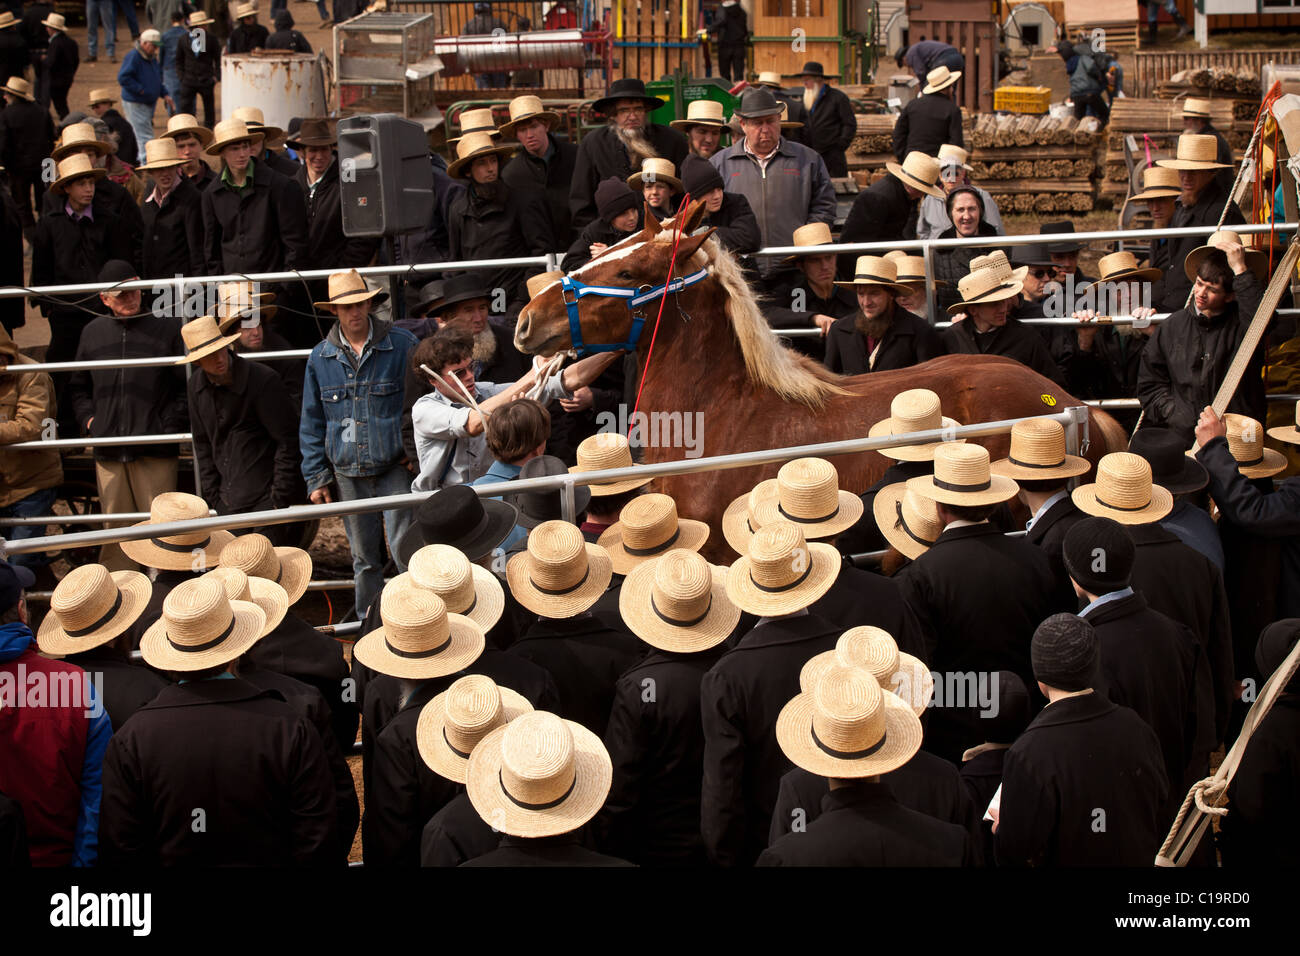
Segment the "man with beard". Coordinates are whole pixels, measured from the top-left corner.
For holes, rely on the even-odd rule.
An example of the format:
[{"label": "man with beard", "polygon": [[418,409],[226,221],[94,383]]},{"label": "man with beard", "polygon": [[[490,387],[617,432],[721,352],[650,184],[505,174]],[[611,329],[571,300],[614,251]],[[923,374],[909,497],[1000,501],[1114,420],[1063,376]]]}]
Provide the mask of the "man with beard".
[{"label": "man with beard", "polygon": [[[452,201],[447,212],[451,260],[456,261],[509,258],[525,255],[543,255],[556,251],[550,219],[542,194],[535,192],[516,192],[499,179],[500,157],[514,153],[514,145],[496,146],[488,133],[474,132],[461,137],[457,144],[457,159],[447,168],[450,177],[467,181],[468,189]],[[507,314],[515,314],[528,299],[525,288],[526,270],[522,268],[498,268],[480,271],[481,282],[497,296],[496,290],[504,290]]]},{"label": "man with beard", "polygon": [[648,114],[662,106],[662,100],[646,94],[644,83],[637,78],[622,78],[611,84],[606,95],[593,103],[593,110],[608,117],[609,125],[584,137],[579,145],[570,195],[570,206],[573,216],[573,229],[580,230],[596,217],[595,192],[601,181],[612,176],[625,181],[640,169],[644,159],[656,157],[664,158],[678,167],[689,151],[686,137],[676,130],[648,122]]},{"label": "man with beard", "polygon": [[[832,250],[819,253],[788,257],[794,268],[782,277],[762,303],[763,314],[772,328],[818,328],[822,334],[820,340],[802,336],[786,340],[790,347],[821,360],[825,346],[825,339],[836,320],[855,315],[858,305],[853,291],[834,282],[838,258]],[[829,225],[820,221],[802,226],[794,232],[791,245],[803,247],[830,247],[833,241]]]},{"label": "man with beard", "polygon": [[843,177],[848,175],[846,156],[845,152],[856,136],[857,128],[852,106],[846,94],[830,86],[822,64],[815,61],[808,61],[804,66],[800,75],[804,86],[803,105],[807,113],[805,134],[804,138],[809,146],[822,156],[831,177]]},{"label": "man with beard", "polygon": [[483,381],[514,381],[531,368],[531,360],[514,347],[511,331],[489,321],[490,294],[479,273],[465,273],[445,280],[442,284],[441,297],[424,313],[434,318],[438,329],[459,328],[469,332],[473,338],[472,360],[476,379]]},{"label": "man with beard", "polygon": [[560,120],[559,113],[545,109],[537,96],[528,95],[514,98],[509,105],[510,121],[500,127],[503,138],[514,137],[520,144],[520,149],[501,171],[500,177],[514,193],[537,192],[543,196],[551,217],[552,232],[559,248],[567,247],[574,237],[569,202],[569,190],[574,174],[578,148],[571,141],[558,139],[554,134]]},{"label": "man with beard", "polygon": [[721,135],[729,129],[723,118],[723,108],[721,103],[713,100],[702,99],[693,101],[689,105],[686,119],[670,121],[670,126],[686,135],[688,139],[688,147],[691,154],[708,161],[720,148]]},{"label": "man with beard", "polygon": [[852,289],[856,294],[858,309],[855,314],[838,319],[830,327],[827,337],[825,365],[835,372],[852,375],[905,368],[944,354],[946,350],[938,333],[929,323],[897,306],[894,296],[905,290],[896,283],[897,273],[895,260],[883,257],[862,256],[857,259],[853,280],[834,283]]}]

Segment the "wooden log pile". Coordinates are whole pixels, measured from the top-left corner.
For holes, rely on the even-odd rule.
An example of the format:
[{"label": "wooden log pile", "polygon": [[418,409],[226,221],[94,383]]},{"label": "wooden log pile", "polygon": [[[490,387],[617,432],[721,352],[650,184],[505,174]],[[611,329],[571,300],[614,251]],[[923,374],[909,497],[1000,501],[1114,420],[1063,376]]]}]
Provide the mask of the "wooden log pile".
[{"label": "wooden log pile", "polygon": [[967,136],[971,149],[972,180],[998,197],[999,208],[1006,212],[1035,213],[1086,212],[1093,208],[1092,180],[1096,170],[1094,151],[1100,137],[1100,126],[1095,118],[1053,117],[1002,113],[978,115]]},{"label": "wooden log pile", "polygon": [[890,153],[892,146],[892,132],[897,119],[897,114],[878,114],[860,114],[856,115],[857,131],[848,151],[850,161],[859,156],[866,156],[874,154]]},{"label": "wooden log pile", "polygon": [[1260,78],[1257,72],[1249,69],[1234,69],[1230,67],[1208,66],[1179,71],[1167,79],[1159,82],[1156,89],[1157,98],[1179,99],[1188,95],[1199,96],[1240,96],[1259,100],[1261,93]]}]

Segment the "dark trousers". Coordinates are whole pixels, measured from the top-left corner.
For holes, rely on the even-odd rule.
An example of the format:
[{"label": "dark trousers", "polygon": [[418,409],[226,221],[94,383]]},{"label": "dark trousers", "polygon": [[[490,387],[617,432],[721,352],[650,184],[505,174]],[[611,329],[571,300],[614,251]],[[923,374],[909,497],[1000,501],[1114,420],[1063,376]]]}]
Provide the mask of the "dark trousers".
[{"label": "dark trousers", "polygon": [[964,55],[955,49],[938,56],[930,62],[929,69],[932,70],[941,66],[947,66],[950,72],[965,71],[965,62]]},{"label": "dark trousers", "polygon": [[41,175],[41,170],[37,168],[32,170],[12,169],[8,170],[11,193],[17,208],[24,229],[35,226],[34,210],[41,206],[46,185]]},{"label": "dark trousers", "polygon": [[741,44],[720,44],[718,50],[718,56],[719,76],[730,81],[736,82],[745,78],[745,46]]},{"label": "dark trousers", "polygon": [[1074,106],[1074,115],[1075,119],[1081,119],[1090,113],[1098,117],[1102,126],[1107,125],[1110,110],[1100,92],[1079,96],[1073,96]]},{"label": "dark trousers", "polygon": [[824,160],[828,173],[832,177],[846,177],[848,174],[846,156],[844,150],[829,150],[821,153]]},{"label": "dark trousers", "polygon": [[214,86],[194,87],[182,85],[176,104],[176,112],[196,115],[195,107],[196,97],[201,98],[203,106],[202,124],[209,129],[213,128],[216,117],[214,105]]},{"label": "dark trousers", "polygon": [[69,113],[68,98],[70,90],[70,85],[57,87],[51,86],[50,91],[50,99],[61,122]]}]

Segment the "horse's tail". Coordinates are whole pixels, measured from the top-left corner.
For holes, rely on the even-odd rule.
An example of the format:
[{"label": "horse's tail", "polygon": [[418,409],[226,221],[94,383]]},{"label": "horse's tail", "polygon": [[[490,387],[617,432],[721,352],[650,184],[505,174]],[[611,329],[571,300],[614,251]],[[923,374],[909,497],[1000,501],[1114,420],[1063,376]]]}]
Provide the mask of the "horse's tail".
[{"label": "horse's tail", "polygon": [[1128,447],[1129,437],[1125,429],[1111,416],[1103,410],[1092,407],[1089,418],[1089,434],[1091,446],[1087,457],[1098,462],[1102,456],[1109,453],[1126,451]]}]

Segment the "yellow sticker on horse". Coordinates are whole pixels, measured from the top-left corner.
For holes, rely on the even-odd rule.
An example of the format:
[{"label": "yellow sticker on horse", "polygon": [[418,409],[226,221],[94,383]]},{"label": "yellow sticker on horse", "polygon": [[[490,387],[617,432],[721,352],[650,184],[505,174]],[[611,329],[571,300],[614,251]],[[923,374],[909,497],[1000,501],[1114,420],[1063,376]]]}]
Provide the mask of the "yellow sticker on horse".
[{"label": "yellow sticker on horse", "polygon": [[1046,393],[1040,395],[1042,402],[1049,407],[1055,407],[1057,403],[1056,399],[1053,395]]}]

